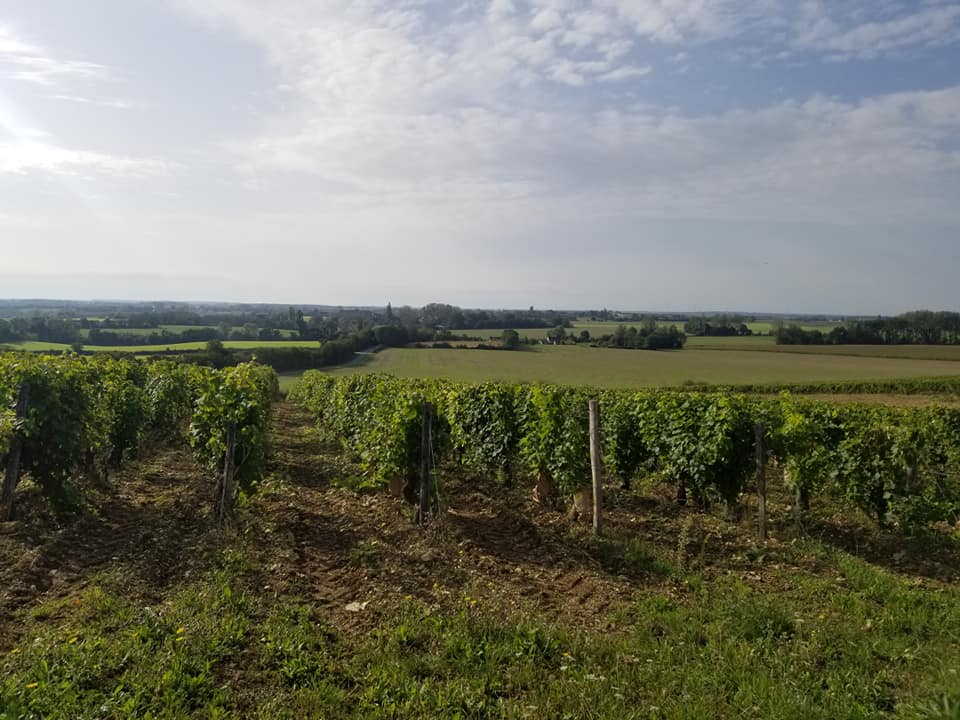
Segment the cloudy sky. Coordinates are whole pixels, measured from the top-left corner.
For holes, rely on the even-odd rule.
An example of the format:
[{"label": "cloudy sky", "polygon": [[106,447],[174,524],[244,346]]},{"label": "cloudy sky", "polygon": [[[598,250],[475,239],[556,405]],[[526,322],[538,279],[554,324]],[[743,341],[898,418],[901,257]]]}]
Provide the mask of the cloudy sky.
[{"label": "cloudy sky", "polygon": [[477,306],[888,313],[921,307],[960,309],[960,2],[941,0],[123,0],[2,0],[0,9],[0,296],[419,304],[434,300]]}]

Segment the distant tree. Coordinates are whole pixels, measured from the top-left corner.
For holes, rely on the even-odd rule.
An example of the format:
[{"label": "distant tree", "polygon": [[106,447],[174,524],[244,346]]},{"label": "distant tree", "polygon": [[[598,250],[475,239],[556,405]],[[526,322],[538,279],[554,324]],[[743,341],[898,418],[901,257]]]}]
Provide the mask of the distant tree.
[{"label": "distant tree", "polygon": [[708,326],[706,320],[702,317],[697,316],[689,318],[684,325],[684,330],[688,335],[701,336],[706,334]]},{"label": "distant tree", "polygon": [[558,326],[553,328],[547,332],[547,338],[556,343],[562,343],[567,337],[566,329],[562,326]]},{"label": "distant tree", "polygon": [[386,307],[386,319],[388,324],[392,324],[394,321],[394,315],[391,303],[389,301]]},{"label": "distant tree", "polygon": [[627,329],[625,325],[621,324],[617,326],[617,327],[612,337],[612,344],[617,347],[625,347],[627,344]]},{"label": "distant tree", "polygon": [[579,334],[579,342],[586,343],[590,342],[591,336],[589,330],[583,329]]},{"label": "distant tree", "polygon": [[323,317],[315,316],[310,320],[315,329],[318,340],[332,340],[337,338],[340,334],[340,326],[336,317]]},{"label": "distant tree", "polygon": [[422,325],[429,327],[442,327],[454,329],[463,327],[464,317],[462,310],[458,307],[441,303],[431,303],[421,308],[420,319]]},{"label": "distant tree", "polygon": [[374,328],[374,334],[378,344],[388,347],[400,347],[407,344],[410,340],[407,329],[401,326],[391,325],[381,325]]},{"label": "distant tree", "polygon": [[510,329],[506,329],[502,331],[501,339],[505,348],[516,349],[520,344],[520,337],[517,331]]}]

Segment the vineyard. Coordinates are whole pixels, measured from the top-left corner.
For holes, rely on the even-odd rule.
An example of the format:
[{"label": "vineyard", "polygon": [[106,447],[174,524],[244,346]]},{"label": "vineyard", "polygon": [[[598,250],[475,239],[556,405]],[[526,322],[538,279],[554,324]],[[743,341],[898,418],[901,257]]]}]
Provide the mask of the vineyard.
[{"label": "vineyard", "polygon": [[[700,390],[632,392],[546,385],[480,384],[308,373],[285,402],[277,401],[274,371],[254,364],[215,370],[166,361],[11,355],[0,358],[2,450],[6,479],[23,477],[12,522],[0,522],[0,720],[27,718],[451,718],[955,718],[960,707],[960,564],[956,537],[960,411],[943,408],[895,409]],[[602,535],[569,518],[566,504],[591,482],[590,400],[598,400],[604,495]],[[424,474],[436,481],[423,528],[415,525],[404,500],[382,491],[388,487],[415,503]],[[758,541],[753,498],[769,477],[771,537]]]},{"label": "vineyard", "polygon": [[163,443],[189,442],[198,461],[221,482],[217,503],[224,512],[239,492],[250,488],[262,472],[265,463],[271,402],[277,394],[277,379],[272,369],[249,364],[218,370],[183,364],[70,356],[56,357],[15,354],[0,356],[0,398],[4,399],[0,425],[0,454],[5,469],[0,520],[10,519],[13,512],[14,492],[22,474],[27,474],[41,487],[43,494],[59,512],[82,507],[85,490],[100,482],[147,446]]},{"label": "vineyard", "polygon": [[540,494],[575,494],[589,484],[591,475],[587,411],[589,398],[599,398],[603,430],[602,455],[609,475],[626,485],[639,476],[655,475],[676,485],[679,501],[691,497],[701,508],[719,500],[733,517],[742,494],[752,490],[757,468],[757,439],[759,431],[763,468],[769,462],[781,468],[788,487],[796,494],[798,519],[814,494],[825,494],[843,506],[868,513],[880,524],[914,528],[942,522],[954,525],[960,518],[960,411],[937,407],[904,409],[818,403],[783,395],[773,400],[726,393],[596,390],[547,385],[459,384],[443,381],[419,381],[372,375],[336,378],[310,371],[290,396],[314,413],[320,428],[336,437],[361,463],[372,480],[384,483],[399,479],[410,485],[418,473],[422,433],[421,409],[426,402],[436,407],[431,430],[435,462],[451,458],[478,476],[497,476],[504,482],[536,481]]}]

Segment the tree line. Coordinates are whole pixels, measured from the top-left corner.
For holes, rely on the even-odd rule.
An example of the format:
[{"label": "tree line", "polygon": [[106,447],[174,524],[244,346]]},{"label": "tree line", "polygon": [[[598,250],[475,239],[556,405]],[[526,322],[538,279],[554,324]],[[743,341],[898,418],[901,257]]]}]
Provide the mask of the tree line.
[{"label": "tree line", "polygon": [[237,310],[219,312],[183,307],[144,309],[137,305],[135,311],[114,313],[104,317],[78,317],[70,312],[68,302],[60,312],[38,312],[31,316],[17,315],[0,320],[0,343],[36,341],[75,345],[110,346],[141,346],[217,340],[279,340],[293,337],[303,340],[329,341],[372,330],[382,335],[380,344],[391,346],[421,341],[454,339],[456,331],[483,328],[502,329],[569,328],[575,319],[574,314],[548,310],[467,310],[449,304],[431,303],[419,308],[406,306],[394,309],[389,302],[384,308],[301,308],[290,306],[283,311]]},{"label": "tree line", "polygon": [[943,311],[939,312],[921,310],[906,313],[893,317],[884,317],[851,320],[826,332],[816,329],[805,329],[795,324],[777,327],[774,332],[777,344],[790,345],[854,344],[869,345],[960,345],[960,313]]}]

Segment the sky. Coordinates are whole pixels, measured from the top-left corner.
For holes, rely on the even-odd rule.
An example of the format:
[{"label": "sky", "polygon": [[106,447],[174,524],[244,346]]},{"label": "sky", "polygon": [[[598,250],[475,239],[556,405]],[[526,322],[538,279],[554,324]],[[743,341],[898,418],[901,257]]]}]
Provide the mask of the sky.
[{"label": "sky", "polygon": [[960,2],[939,0],[160,0],[0,0],[0,297],[207,300],[298,303],[419,305],[436,300],[471,307],[527,307],[884,314],[919,308],[960,310]]}]

